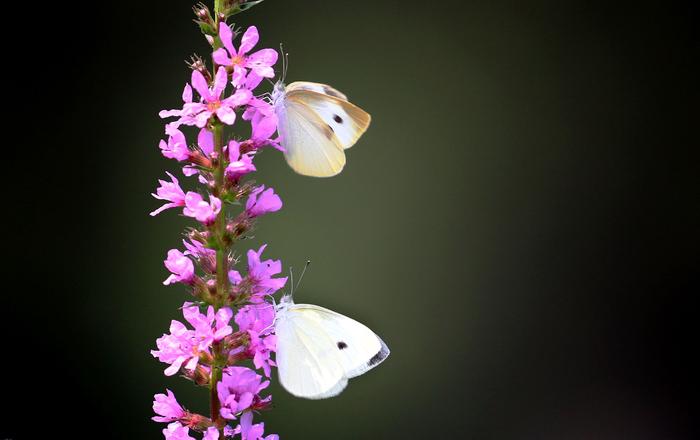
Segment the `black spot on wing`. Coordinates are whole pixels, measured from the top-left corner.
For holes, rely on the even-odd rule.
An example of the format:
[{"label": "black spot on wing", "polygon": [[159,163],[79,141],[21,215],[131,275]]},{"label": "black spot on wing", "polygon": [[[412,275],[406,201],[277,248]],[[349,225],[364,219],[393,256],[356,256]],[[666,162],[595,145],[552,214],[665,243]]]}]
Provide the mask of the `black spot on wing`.
[{"label": "black spot on wing", "polygon": [[343,122],[343,118],[336,114],[334,114],[333,117],[334,121],[338,123],[342,123]]},{"label": "black spot on wing", "polygon": [[367,366],[371,368],[371,367],[375,366],[380,363],[384,360],[389,356],[390,352],[387,346],[382,342],[382,345],[380,351],[376,354],[367,362]]},{"label": "black spot on wing", "polygon": [[339,350],[343,350],[343,349],[347,348],[347,344],[345,342],[341,341],[340,340],[337,344],[337,346]]}]

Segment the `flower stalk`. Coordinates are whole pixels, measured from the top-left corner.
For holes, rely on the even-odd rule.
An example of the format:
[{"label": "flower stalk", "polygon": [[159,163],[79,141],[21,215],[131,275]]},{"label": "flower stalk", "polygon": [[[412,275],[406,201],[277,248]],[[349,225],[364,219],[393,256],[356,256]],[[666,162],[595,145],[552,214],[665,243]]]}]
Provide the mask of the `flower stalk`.
[{"label": "flower stalk", "polygon": [[[282,263],[278,260],[262,260],[262,253],[267,245],[247,251],[247,268],[235,268],[239,261],[231,259],[233,245],[263,216],[281,209],[283,203],[274,190],[245,181],[245,177],[256,170],[254,160],[260,149],[269,146],[278,147],[277,140],[271,139],[277,121],[269,101],[255,96],[254,91],[264,78],[272,78],[278,55],[272,48],[249,53],[259,39],[256,26],[248,26],[236,50],[234,33],[226,22],[228,16],[247,9],[260,1],[215,0],[213,17],[206,5],[198,4],[193,8],[197,23],[212,47],[212,71],[200,57],[192,57],[190,83],[186,84],[182,94],[183,108],[161,111],[161,118],[176,118],[165,125],[167,139],[159,142],[162,155],[183,163],[182,174],[201,186],[199,190],[185,192],[174,174],[168,173],[170,180],[161,180],[154,197],[167,202],[150,214],[154,216],[171,209],[182,209],[182,214],[196,221],[196,225],[188,230],[183,241],[186,250],[171,249],[164,263],[171,274],[163,283],[187,285],[196,302],[184,302],[182,312],[186,322],[172,321],[170,331],[157,340],[153,356],[168,365],[164,372],[168,377],[179,373],[197,385],[207,385],[210,411],[208,417],[185,410],[170,392],[156,395],[154,401],[155,421],[169,423],[163,431],[166,440],[196,439],[189,433],[200,433],[203,440],[221,440],[240,434],[243,439],[263,439],[264,423],[253,424],[253,413],[268,406],[272,396],[261,396],[275,364],[270,355],[275,351],[275,338],[271,330],[275,312],[268,299],[286,284],[287,277],[279,277]],[[251,139],[227,138],[227,129],[235,124],[251,124]],[[196,132],[196,144],[187,141],[189,135],[183,130]],[[244,209],[231,217],[227,214],[242,205]],[[267,435],[264,439],[276,439],[277,435]]]}]

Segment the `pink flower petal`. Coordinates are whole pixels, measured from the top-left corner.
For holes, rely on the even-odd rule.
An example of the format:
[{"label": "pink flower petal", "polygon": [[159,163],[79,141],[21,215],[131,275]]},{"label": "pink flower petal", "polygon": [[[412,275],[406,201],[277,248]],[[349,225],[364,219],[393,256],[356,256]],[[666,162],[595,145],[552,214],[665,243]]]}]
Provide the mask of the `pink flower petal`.
[{"label": "pink flower petal", "polygon": [[256,26],[250,26],[246,31],[242,37],[241,42],[239,49],[239,54],[245,54],[249,52],[257,43],[259,39],[259,35]]},{"label": "pink flower petal", "polygon": [[213,59],[216,64],[222,65],[226,66],[232,64],[232,60],[228,55],[227,51],[223,48],[218,48],[213,54]]},{"label": "pink flower petal", "polygon": [[273,49],[266,48],[258,51],[250,55],[247,59],[246,63],[246,67],[252,68],[256,66],[270,66],[274,65],[277,61],[278,57],[278,53]]},{"label": "pink flower petal", "polygon": [[227,105],[222,105],[216,112],[218,118],[224,123],[228,125],[233,125],[236,119],[236,114],[233,108]]},{"label": "pink flower petal", "polygon": [[198,137],[198,145],[207,156],[210,156],[214,149],[214,138],[213,133],[205,128],[200,130]]},{"label": "pink flower petal", "polygon": [[213,100],[209,91],[207,82],[203,75],[199,71],[193,70],[191,77],[191,81],[192,85],[202,98],[203,98],[207,101]]},{"label": "pink flower petal", "polygon": [[220,66],[216,74],[214,81],[214,85],[212,91],[212,100],[217,100],[221,95],[224,90],[225,90],[228,76],[225,67]]}]

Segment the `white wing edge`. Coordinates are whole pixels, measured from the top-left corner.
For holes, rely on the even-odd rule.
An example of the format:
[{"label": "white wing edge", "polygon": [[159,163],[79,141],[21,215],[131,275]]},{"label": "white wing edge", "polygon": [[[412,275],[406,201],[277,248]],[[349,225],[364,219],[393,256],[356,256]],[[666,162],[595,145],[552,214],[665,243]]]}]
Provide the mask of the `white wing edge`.
[{"label": "white wing edge", "polygon": [[346,375],[347,378],[351,378],[356,377],[374,368],[380,364],[389,356],[390,352],[388,347],[380,337],[375,334],[375,336],[381,344],[380,350],[364,365],[353,370],[347,372]]}]

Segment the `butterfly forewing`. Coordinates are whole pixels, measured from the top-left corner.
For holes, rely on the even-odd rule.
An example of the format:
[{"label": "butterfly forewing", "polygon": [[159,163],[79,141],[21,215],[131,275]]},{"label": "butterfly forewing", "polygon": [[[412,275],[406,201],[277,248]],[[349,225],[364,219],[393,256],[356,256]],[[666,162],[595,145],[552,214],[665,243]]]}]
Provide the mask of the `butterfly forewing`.
[{"label": "butterfly forewing", "polygon": [[276,106],[279,118],[278,129],[282,139],[281,143],[285,150],[285,157],[289,165],[299,174],[317,177],[327,177],[336,175],[342,170],[345,164],[345,155],[337,137],[331,128],[321,120],[317,114],[309,107],[286,97],[282,103]]},{"label": "butterfly forewing", "polygon": [[319,119],[336,135],[341,148],[346,149],[352,147],[367,129],[371,121],[370,115],[363,110],[348,101],[328,95],[314,91],[302,89],[287,93],[287,99],[309,107],[317,114]]},{"label": "butterfly forewing", "polygon": [[313,305],[300,305],[295,306],[298,310],[306,315],[316,315],[315,319],[323,326],[324,330],[334,343],[331,351],[335,352],[338,356],[346,377],[351,378],[361,374],[377,365],[388,356],[388,348],[376,334],[363,324],[348,317],[327,309]]}]

